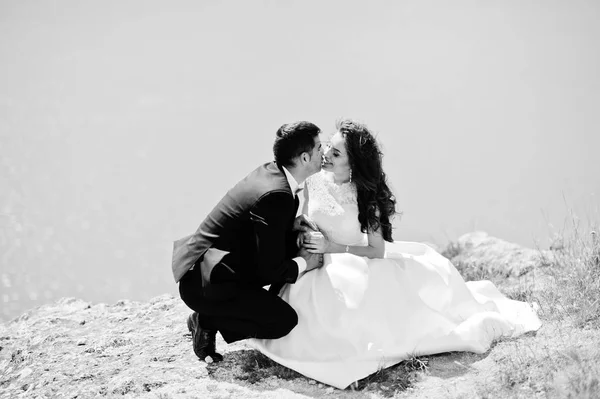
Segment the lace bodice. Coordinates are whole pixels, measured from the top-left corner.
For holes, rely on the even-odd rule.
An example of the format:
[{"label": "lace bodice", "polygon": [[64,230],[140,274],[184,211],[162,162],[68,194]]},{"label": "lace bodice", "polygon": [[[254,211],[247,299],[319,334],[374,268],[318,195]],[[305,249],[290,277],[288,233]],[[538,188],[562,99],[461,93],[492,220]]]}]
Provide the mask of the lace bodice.
[{"label": "lace bodice", "polygon": [[366,235],[360,231],[360,224],[358,220],[358,210],[356,188],[351,182],[340,185],[334,183],[332,172],[322,171],[308,178],[306,184],[308,191],[308,216],[317,223],[321,231],[333,242],[344,245],[366,245],[367,241]]}]

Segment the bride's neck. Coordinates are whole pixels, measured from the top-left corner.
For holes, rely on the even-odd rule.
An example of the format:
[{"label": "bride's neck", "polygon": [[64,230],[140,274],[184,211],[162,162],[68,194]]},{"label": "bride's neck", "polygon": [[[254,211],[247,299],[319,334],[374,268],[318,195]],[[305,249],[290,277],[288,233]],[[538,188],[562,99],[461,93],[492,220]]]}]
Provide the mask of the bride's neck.
[{"label": "bride's neck", "polygon": [[337,185],[341,185],[349,182],[350,181],[349,176],[338,176],[337,174],[333,173],[333,182]]}]

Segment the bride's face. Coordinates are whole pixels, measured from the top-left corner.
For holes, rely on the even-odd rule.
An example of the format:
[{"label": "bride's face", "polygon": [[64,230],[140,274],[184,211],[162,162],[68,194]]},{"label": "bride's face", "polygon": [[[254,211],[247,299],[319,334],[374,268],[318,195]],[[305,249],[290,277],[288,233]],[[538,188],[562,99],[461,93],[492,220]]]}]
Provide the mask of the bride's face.
[{"label": "bride's face", "polygon": [[325,147],[325,152],[324,152],[322,169],[332,172],[339,178],[345,180],[350,175],[350,169],[349,160],[345,144],[345,137],[338,131],[331,139],[329,145]]}]

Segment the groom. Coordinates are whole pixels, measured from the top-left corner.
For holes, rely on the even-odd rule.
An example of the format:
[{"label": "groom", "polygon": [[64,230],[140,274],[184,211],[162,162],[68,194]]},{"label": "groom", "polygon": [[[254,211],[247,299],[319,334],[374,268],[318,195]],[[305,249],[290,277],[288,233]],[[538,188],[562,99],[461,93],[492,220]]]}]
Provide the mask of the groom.
[{"label": "groom", "polygon": [[[302,215],[297,218],[298,200],[297,194],[306,179],[321,169],[322,153],[319,137],[320,129],[312,123],[303,121],[283,125],[277,131],[273,149],[275,161],[259,167],[230,189],[203,221],[195,233],[174,242],[172,269],[182,299],[194,312],[188,318],[187,325],[192,334],[194,352],[202,360],[220,361],[224,357],[216,352],[215,337],[218,330],[227,343],[249,338],[275,339],[287,335],[296,325],[298,320],[296,312],[278,296],[275,288],[296,281],[301,273],[320,267],[322,263],[322,257],[297,248],[295,239],[299,231],[306,231],[316,227]],[[263,289],[267,285],[271,285],[271,291]]]}]

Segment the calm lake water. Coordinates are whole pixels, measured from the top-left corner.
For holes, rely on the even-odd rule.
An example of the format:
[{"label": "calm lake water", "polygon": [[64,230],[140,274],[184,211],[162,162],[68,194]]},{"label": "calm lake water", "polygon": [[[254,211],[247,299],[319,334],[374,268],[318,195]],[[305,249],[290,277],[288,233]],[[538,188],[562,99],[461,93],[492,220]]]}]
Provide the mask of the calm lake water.
[{"label": "calm lake water", "polygon": [[573,210],[583,220],[598,220],[600,106],[600,3],[591,1],[509,1],[484,4],[469,1],[393,2],[251,2],[85,2],[0,2],[0,319],[7,320],[32,307],[69,295],[95,302],[113,302],[122,298],[145,300],[162,293],[178,293],[170,272],[171,241],[192,232],[225,191],[256,166],[272,159],[271,146],[276,129],[283,123],[306,118],[323,128],[325,140],[333,132],[335,119],[344,116],[362,120],[377,132],[385,153],[385,167],[404,216],[396,222],[395,239],[440,244],[476,229],[527,246],[545,246]]}]

